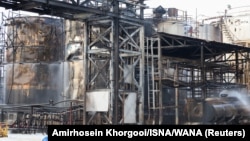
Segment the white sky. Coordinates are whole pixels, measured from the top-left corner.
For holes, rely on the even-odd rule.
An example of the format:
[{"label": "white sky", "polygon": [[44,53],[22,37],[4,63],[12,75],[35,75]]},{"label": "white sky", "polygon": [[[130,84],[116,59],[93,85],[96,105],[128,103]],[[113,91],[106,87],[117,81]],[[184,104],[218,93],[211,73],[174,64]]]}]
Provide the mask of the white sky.
[{"label": "white sky", "polygon": [[144,3],[151,8],[155,8],[159,6],[160,5],[165,8],[176,8],[182,10],[187,11],[187,14],[193,17],[203,16],[203,17],[207,16],[208,17],[218,16],[223,14],[228,5],[231,5],[231,8],[250,6],[250,0],[145,0],[145,2]]},{"label": "white sky", "polygon": [[[250,12],[250,0],[146,0],[143,2],[150,8],[144,11],[146,12],[144,13],[151,13],[152,15],[152,9],[149,9],[151,8],[155,8],[161,5],[162,7],[167,8],[176,8],[180,10],[187,11],[187,13],[190,17],[201,19],[199,18],[204,18],[222,15],[224,14],[225,9],[227,9],[228,5],[231,5],[231,8],[243,7],[247,7],[248,6]],[[0,7],[0,11],[4,9]]]}]

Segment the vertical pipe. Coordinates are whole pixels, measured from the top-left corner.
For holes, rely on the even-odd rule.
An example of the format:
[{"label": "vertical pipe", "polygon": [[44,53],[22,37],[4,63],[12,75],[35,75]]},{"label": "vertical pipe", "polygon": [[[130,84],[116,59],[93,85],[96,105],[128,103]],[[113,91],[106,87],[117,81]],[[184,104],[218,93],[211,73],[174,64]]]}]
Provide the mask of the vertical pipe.
[{"label": "vertical pipe", "polygon": [[144,120],[144,72],[145,66],[144,64],[145,60],[145,56],[144,51],[145,53],[144,44],[144,27],[142,27],[144,26],[140,27],[140,46],[141,52],[140,67],[140,84],[139,103],[138,108],[139,106],[139,124],[143,124]]},{"label": "vertical pipe", "polygon": [[235,52],[236,56],[235,54],[236,58],[235,57],[236,70],[236,83],[240,82],[239,77],[240,79],[239,74],[239,55],[237,49]]},{"label": "vertical pipe", "polygon": [[[196,80],[194,76],[195,76],[195,69],[193,68],[191,68],[191,82],[194,82]],[[195,96],[195,90],[194,89],[196,88],[192,87],[191,88],[191,97],[194,98]]]},{"label": "vertical pipe", "polygon": [[152,93],[152,97],[150,96],[152,98],[150,98],[152,101],[151,100],[152,104],[151,106],[150,104],[150,110],[152,109],[151,113],[152,119],[152,124],[155,124],[156,117],[155,119],[156,113],[156,104],[155,99],[156,101],[155,95],[156,91],[155,93],[155,82],[156,84],[154,74],[155,70],[154,61],[154,55],[153,46],[154,38],[151,38],[150,49],[150,59],[151,67],[150,76],[152,80],[151,79],[152,84],[151,89]]},{"label": "vertical pipe", "polygon": [[198,19],[197,13],[198,15],[197,11],[197,7],[196,10],[196,22],[195,20],[196,24],[195,22],[196,30],[198,31],[195,32],[196,36],[196,38],[198,38],[198,34],[199,30],[198,27],[199,29],[198,25],[198,21],[197,17]]},{"label": "vertical pipe", "polygon": [[147,36],[146,49],[146,60],[147,58],[146,62],[147,74],[147,96],[148,104],[147,102],[148,106],[148,112],[147,110],[148,115],[147,113],[148,119],[147,118],[148,122],[151,118],[150,99],[150,80],[151,82],[150,78],[151,76],[149,75],[151,74],[150,71],[149,67],[150,69],[149,56],[150,58],[149,53],[150,46],[149,44],[150,40]]},{"label": "vertical pipe", "polygon": [[[114,63],[113,65],[114,56],[113,58],[114,54],[114,52],[115,51],[111,50],[111,54],[110,65],[110,73],[109,71],[110,75],[109,73],[110,77],[110,101],[109,112],[110,110],[109,115],[109,120],[113,122],[114,106],[114,77],[113,73],[114,74],[113,69],[114,67],[113,68]],[[114,42],[113,36],[114,38],[113,33],[113,32],[111,32],[110,35],[110,40],[112,43],[111,47],[112,45],[113,47],[113,40]],[[112,31],[113,31],[113,21],[112,23]]]},{"label": "vertical pipe", "polygon": [[[139,124],[143,124],[144,120],[144,70],[145,64],[144,66],[145,60],[145,55],[144,51],[145,53],[144,44],[144,26],[141,26],[140,29],[140,47],[141,51],[140,68],[140,87],[141,91],[140,89],[139,102],[138,106],[139,108]],[[144,19],[144,8],[140,7],[140,19]],[[142,6],[144,2],[144,1],[145,0],[141,0],[139,1]]]},{"label": "vertical pipe", "polygon": [[30,113],[32,117],[34,109],[34,108],[35,107],[31,106],[31,112]]},{"label": "vertical pipe", "polygon": [[[114,108],[113,115],[113,124],[117,124],[118,122],[118,104],[119,86],[119,18],[115,17],[113,17],[113,49],[114,53],[112,57],[114,57],[113,60],[113,64],[114,75],[113,73],[114,79],[114,105],[113,110]],[[119,1],[114,1],[113,4],[113,12],[118,15],[119,11]]]},{"label": "vertical pipe", "polygon": [[84,27],[84,38],[85,42],[84,40],[83,53],[83,66],[84,70],[83,77],[83,87],[82,85],[83,89],[83,116],[82,114],[83,118],[82,123],[84,126],[86,123],[86,100],[87,84],[88,68],[88,44],[89,38],[88,40],[89,30],[89,23],[87,22],[85,22]]},{"label": "vertical pipe", "polygon": [[72,102],[70,102],[70,124],[71,126],[73,122],[72,121]]},{"label": "vertical pipe", "polygon": [[175,80],[174,81],[175,85],[174,83],[175,91],[175,124],[178,125],[179,123],[179,108],[178,110],[179,106],[179,90],[178,92],[179,88],[178,90],[179,84],[179,77],[178,79],[179,75],[178,65],[176,63]]},{"label": "vertical pipe", "polygon": [[205,88],[203,84],[205,84],[206,76],[204,61],[204,44],[202,41],[201,46],[201,53],[200,51],[201,55],[201,59],[200,57],[201,61],[200,59],[201,63],[201,76],[202,90],[202,100],[205,99],[206,95],[206,93]]},{"label": "vertical pipe", "polygon": [[205,76],[206,72],[205,74],[204,61],[204,44],[202,41],[201,46],[201,52],[200,50],[201,56],[200,60],[201,62],[200,61],[201,67],[201,77],[202,89],[201,87],[202,91],[201,100],[202,101],[201,108],[201,114],[203,118],[204,110],[204,102],[206,95],[205,88],[204,83],[205,85]]},{"label": "vertical pipe", "polygon": [[2,109],[0,110],[1,112],[1,120],[0,121],[3,122],[4,122],[4,110]]},{"label": "vertical pipe", "polygon": [[157,64],[158,62],[157,66],[158,64],[159,81],[159,85],[158,83],[159,87],[158,89],[159,91],[159,98],[158,96],[159,100],[159,124],[162,124],[163,116],[163,111],[162,106],[163,108],[163,103],[162,98],[163,100],[162,93],[162,63],[161,59],[162,60],[161,45],[160,39],[158,36],[157,40],[158,44],[158,59],[156,60],[158,60]]},{"label": "vertical pipe", "polygon": [[175,87],[175,109],[176,107],[175,114],[175,124],[178,125],[179,123],[179,109],[178,111],[179,105],[179,94],[178,87]]},{"label": "vertical pipe", "polygon": [[[140,19],[142,19],[143,21],[144,17],[144,8],[142,7],[140,7]],[[140,5],[144,5],[144,0],[141,0],[139,1]]]}]

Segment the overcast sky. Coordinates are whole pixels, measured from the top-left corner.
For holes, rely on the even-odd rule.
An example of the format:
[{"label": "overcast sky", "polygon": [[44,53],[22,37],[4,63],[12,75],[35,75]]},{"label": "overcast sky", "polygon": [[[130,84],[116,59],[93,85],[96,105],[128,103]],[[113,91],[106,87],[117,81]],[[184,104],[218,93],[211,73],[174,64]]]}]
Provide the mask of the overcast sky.
[{"label": "overcast sky", "polygon": [[226,8],[227,10],[228,5],[231,5],[231,8],[241,7],[243,6],[244,7],[249,6],[249,10],[250,8],[250,0],[145,0],[145,2],[144,3],[151,8],[155,8],[159,6],[160,5],[165,8],[176,8],[182,10],[187,11],[188,15],[194,16],[194,17],[198,15],[203,15],[211,17],[212,16],[217,16],[222,15],[225,10]]}]

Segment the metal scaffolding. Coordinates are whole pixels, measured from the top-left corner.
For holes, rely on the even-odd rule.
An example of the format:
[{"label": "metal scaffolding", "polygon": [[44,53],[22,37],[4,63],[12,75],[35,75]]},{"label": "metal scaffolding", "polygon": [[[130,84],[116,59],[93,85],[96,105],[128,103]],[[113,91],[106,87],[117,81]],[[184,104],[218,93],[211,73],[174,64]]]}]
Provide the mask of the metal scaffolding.
[{"label": "metal scaffolding", "polygon": [[[84,30],[85,30],[82,49],[83,51],[83,85],[81,86],[82,94],[77,97],[83,100],[82,124],[142,124],[144,120],[144,105],[143,101],[144,87],[144,44],[143,11],[146,6],[143,4],[144,0],[121,0],[117,1],[103,0],[66,0],[62,1],[48,0],[17,1],[2,0],[0,5],[8,9],[26,11],[36,13],[40,15],[46,15],[60,17],[69,20],[83,21]],[[96,94],[101,91],[105,98],[104,102],[108,108],[101,109],[94,107],[90,107],[100,98],[95,98]],[[127,106],[132,106],[133,110],[129,110]]]},{"label": "metal scaffolding", "polygon": [[[70,86],[71,91],[65,94],[63,89],[62,95],[65,99],[55,103],[52,101],[43,105],[26,105],[24,110],[22,105],[16,106],[21,108],[21,110],[29,111],[36,116],[41,113],[32,110],[42,108],[45,110],[50,110],[55,113],[48,114],[50,122],[56,122],[56,124],[115,124],[183,124],[194,121],[189,117],[202,115],[204,111],[203,104],[206,98],[217,96],[223,89],[244,89],[249,87],[249,53],[250,49],[245,47],[194,38],[175,35],[161,32],[149,37],[145,37],[144,4],[144,0],[33,0],[1,0],[0,6],[17,11],[24,11],[36,13],[40,16],[49,16],[71,21],[77,21],[77,23],[67,22],[72,27],[77,26],[77,28],[69,28],[62,32],[65,38],[61,38],[59,48],[56,54],[49,55],[52,58],[59,54],[65,57],[58,63],[63,63],[67,62],[63,68],[70,68],[69,78],[57,83],[66,83],[62,86]],[[1,71],[4,71],[3,58],[5,42],[1,39],[10,39],[2,28],[0,44],[1,54]],[[60,111],[56,111],[57,104],[68,102],[67,107],[61,107]],[[198,103],[200,107],[196,110],[192,107],[194,103]],[[12,32],[12,41],[19,38]],[[76,49],[75,52],[67,54],[68,49]],[[57,120],[62,117],[66,119],[66,123]],[[73,100],[68,97],[69,96],[76,98]],[[64,44],[65,50],[60,44]],[[43,117],[47,117],[46,111]],[[9,107],[5,109],[10,109],[14,107]],[[37,121],[40,117],[36,117]],[[2,73],[0,73],[2,79]]]},{"label": "metal scaffolding", "polygon": [[[86,71],[86,92],[89,93],[93,92],[99,89],[105,89],[111,92],[110,98],[114,100],[109,107],[108,111],[91,113],[89,110],[90,115],[86,115],[87,119],[86,123],[91,124],[89,123],[95,122],[102,124],[101,122],[108,124],[124,124],[129,123],[128,118],[130,118],[126,110],[126,99],[135,94],[137,100],[139,101],[134,108],[138,108],[138,113],[136,109],[130,112],[135,112],[133,121],[134,124],[141,124],[143,121],[143,94],[144,62],[144,30],[142,24],[114,17],[103,17],[95,19],[89,19],[86,23],[86,31],[87,37],[85,43],[86,63],[85,61]],[[122,13],[126,13],[121,7],[119,7],[120,2],[115,2],[111,9],[116,13],[119,11]],[[128,7],[123,9],[135,11],[135,5],[132,5],[132,3],[125,3]],[[103,116],[103,121],[101,121],[98,117]],[[135,113],[140,118],[135,117]],[[132,13],[128,13],[136,16]]]},{"label": "metal scaffolding", "polygon": [[[231,89],[242,91],[248,89],[247,81],[245,79],[247,76],[249,57],[249,53],[250,49],[246,47],[235,45],[203,40],[194,38],[186,37],[164,33],[158,33],[151,38],[150,38],[148,42],[153,43],[146,46],[151,49],[151,54],[147,53],[148,64],[149,68],[147,69],[148,73],[155,72],[155,74],[160,74],[161,78],[157,75],[149,75],[148,82],[148,108],[151,108],[155,110],[149,110],[149,116],[153,115],[159,111],[164,114],[156,114],[161,116],[163,123],[168,123],[183,124],[186,122],[183,118],[185,110],[185,103],[192,104],[193,101],[188,101],[191,99],[203,103],[206,98],[217,97],[222,90]],[[156,96],[156,93],[153,93],[149,90],[159,91],[152,87],[149,86],[152,84],[158,84],[157,87],[163,87],[159,90],[163,93]],[[199,113],[193,113],[192,109],[187,112],[190,116],[195,115],[202,114],[203,110],[195,111]],[[157,103],[163,103],[156,107],[154,103],[158,100],[161,101]],[[161,118],[152,116],[152,120],[156,120]],[[157,60],[159,61],[153,60],[153,55]],[[150,100],[153,95],[154,99]]]}]

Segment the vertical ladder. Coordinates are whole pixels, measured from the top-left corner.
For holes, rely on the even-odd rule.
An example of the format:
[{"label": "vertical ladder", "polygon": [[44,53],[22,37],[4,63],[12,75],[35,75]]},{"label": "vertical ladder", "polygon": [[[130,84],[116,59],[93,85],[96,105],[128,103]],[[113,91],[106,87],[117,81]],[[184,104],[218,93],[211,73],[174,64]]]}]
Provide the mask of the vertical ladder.
[{"label": "vertical ladder", "polygon": [[[148,122],[149,120],[151,124],[156,124],[156,122],[162,123],[161,122],[161,114],[158,112],[162,110],[161,105],[162,105],[161,98],[161,89],[160,85],[161,83],[159,81],[161,78],[159,66],[160,66],[160,55],[161,55],[158,51],[158,47],[154,47],[154,43],[159,41],[159,39],[157,38],[147,38],[147,61],[147,68],[148,76],[147,74],[148,86]],[[158,122],[157,120],[158,118]]]}]

